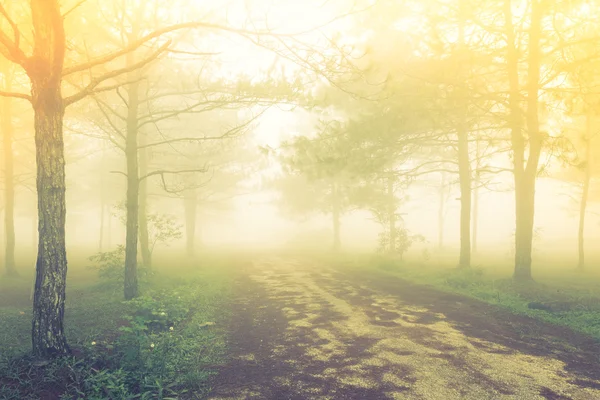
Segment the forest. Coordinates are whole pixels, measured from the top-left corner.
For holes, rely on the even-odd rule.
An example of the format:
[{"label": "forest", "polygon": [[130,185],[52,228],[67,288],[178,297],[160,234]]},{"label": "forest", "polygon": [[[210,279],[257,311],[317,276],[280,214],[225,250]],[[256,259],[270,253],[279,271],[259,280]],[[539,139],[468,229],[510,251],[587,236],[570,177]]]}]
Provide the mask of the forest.
[{"label": "forest", "polygon": [[591,0],[91,0],[0,1],[0,220],[0,399],[582,399],[600,399],[600,0]]}]

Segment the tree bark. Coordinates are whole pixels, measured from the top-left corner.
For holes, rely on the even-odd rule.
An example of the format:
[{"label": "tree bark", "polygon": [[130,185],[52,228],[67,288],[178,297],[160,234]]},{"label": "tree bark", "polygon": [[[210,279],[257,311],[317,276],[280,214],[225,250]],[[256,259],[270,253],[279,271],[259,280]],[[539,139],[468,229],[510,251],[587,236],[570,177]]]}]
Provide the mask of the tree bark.
[{"label": "tree bark", "polygon": [[578,234],[578,270],[583,271],[585,268],[585,257],[584,240],[586,211],[591,178],[592,164],[592,134],[593,136],[592,121],[593,117],[591,107],[586,116],[586,123],[585,146],[586,154],[584,174],[584,178],[582,184],[582,195],[580,204]]},{"label": "tree bark", "polygon": [[191,189],[186,191],[184,199],[185,222],[186,232],[186,253],[188,257],[193,257],[195,254],[195,238],[196,230],[197,208],[197,201],[195,189]]},{"label": "tree bark", "polygon": [[[124,295],[125,299],[129,300],[138,296],[137,264],[137,255],[139,220],[139,191],[140,187],[138,157],[138,118],[139,96],[139,83],[135,82],[128,85],[128,108],[127,123],[126,144],[125,149],[127,169],[127,188],[126,211],[126,241],[125,262]],[[128,55],[128,65],[132,65],[131,55]]]},{"label": "tree bark", "polygon": [[532,280],[531,268],[535,203],[535,188],[537,172],[542,144],[542,139],[539,131],[538,104],[540,65],[540,45],[543,13],[542,6],[539,0],[532,0],[531,5],[528,50],[528,59],[527,106],[526,119],[528,135],[528,146],[529,150],[526,164],[525,159],[526,140],[522,133],[521,108],[519,104],[521,97],[519,82],[519,63],[515,32],[512,19],[511,0],[505,0],[505,14],[507,33],[507,65],[509,80],[509,97],[511,137],[514,167],[516,216],[515,247],[515,267],[513,276],[515,280]]},{"label": "tree bark", "polygon": [[338,252],[341,248],[340,227],[341,223],[340,222],[341,208],[339,192],[338,186],[335,182],[332,185],[332,212],[333,234],[333,248],[334,252]]},{"label": "tree bark", "polygon": [[26,63],[26,71],[31,81],[31,89],[34,119],[37,172],[36,182],[38,197],[38,230],[39,234],[33,307],[32,334],[32,344],[34,357],[45,359],[66,354],[70,351],[65,337],[63,324],[67,268],[65,229],[66,203],[65,198],[65,169],[63,131],[64,103],[61,91],[62,72],[65,49],[64,27],[58,0],[31,0],[32,17],[34,29],[34,47],[33,56]]},{"label": "tree bark", "polygon": [[[142,258],[142,262],[145,268],[150,269],[152,268],[152,254],[150,249],[149,238],[147,203],[148,198],[147,191],[147,179],[142,179],[139,184],[139,239]],[[147,174],[148,166],[147,151],[146,147],[138,150],[139,162],[139,175],[143,177]],[[142,146],[146,144],[146,137],[142,132],[139,136],[139,146]],[[136,124],[137,122],[137,111],[136,113]]]},{"label": "tree bark", "polygon": [[[1,119],[2,118],[1,126],[3,138],[4,154],[4,181],[5,191],[4,195],[5,199],[4,216],[5,252],[5,273],[9,276],[18,276],[15,263],[15,236],[14,215],[15,197],[14,174],[13,141],[13,133],[11,100],[8,96],[2,99]],[[4,69],[3,73],[5,82],[4,87],[7,92],[12,92],[12,82],[13,76],[11,66]]]}]

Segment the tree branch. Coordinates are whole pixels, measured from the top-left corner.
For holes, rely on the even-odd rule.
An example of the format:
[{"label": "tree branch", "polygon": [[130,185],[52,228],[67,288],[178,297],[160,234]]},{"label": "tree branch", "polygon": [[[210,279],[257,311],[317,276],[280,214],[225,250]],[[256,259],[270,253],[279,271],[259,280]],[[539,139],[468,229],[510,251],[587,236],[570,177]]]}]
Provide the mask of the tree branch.
[{"label": "tree branch", "polygon": [[174,171],[168,170],[159,170],[151,172],[139,178],[139,182],[146,179],[150,177],[159,175],[163,177],[164,180],[164,174],[172,174],[193,173],[204,173],[208,172],[209,168],[205,167],[201,169],[179,170]]},{"label": "tree branch", "polygon": [[30,102],[32,101],[32,97],[29,95],[23,93],[11,92],[0,91],[0,97],[7,97],[24,99],[29,101]]},{"label": "tree branch", "polygon": [[4,45],[6,52],[2,52],[8,59],[24,67],[27,60],[27,56],[24,53],[20,48],[20,32],[16,23],[11,19],[6,10],[4,6],[0,2],[0,13],[7,21],[13,30],[13,34],[14,40],[12,40],[0,29],[0,42]]},{"label": "tree branch", "polygon": [[127,173],[120,171],[110,171],[110,173],[118,174],[122,175],[126,177],[128,177]]},{"label": "tree branch", "polygon": [[363,9],[353,10],[335,17],[323,24],[302,31],[289,33],[277,33],[268,29],[264,31],[241,29],[222,25],[199,22],[191,22],[176,24],[156,30],[131,43],[123,49],[102,56],[84,63],[65,68],[62,75],[65,76],[101,65],[109,62],[136,50],[152,39],[158,38],[165,34],[184,29],[204,28],[246,35],[251,35],[277,37],[292,37],[316,31],[330,24],[352,15],[362,12],[373,6],[369,6]]},{"label": "tree branch", "polygon": [[107,80],[134,71],[143,67],[156,59],[161,54],[165,51],[172,42],[168,41],[159,48],[159,49],[143,60],[127,67],[111,71],[100,76],[92,80],[83,90],[76,94],[68,97],[64,100],[67,106],[76,102],[91,94],[103,91],[112,90],[125,84],[125,83],[114,85],[104,88],[97,88],[98,85]]},{"label": "tree branch", "polygon": [[84,3],[88,0],[81,0],[77,3],[63,14],[62,17],[64,19],[72,12],[78,8]]},{"label": "tree branch", "polygon": [[168,139],[163,141],[153,143],[145,144],[147,145],[138,146],[138,150],[141,149],[157,146],[171,143],[182,142],[197,142],[213,140],[220,140],[232,137],[237,133],[247,127],[259,117],[266,112],[266,109],[243,124],[235,127],[218,136],[191,137],[181,138]]},{"label": "tree branch", "polygon": [[244,32],[246,31],[219,25],[197,22],[191,22],[173,25],[156,30],[131,43],[123,49],[105,55],[81,64],[68,67],[63,70],[63,76],[65,76],[101,65],[107,63],[136,50],[151,40],[160,37],[165,34],[184,29],[201,28],[210,28],[235,32],[237,31]]}]

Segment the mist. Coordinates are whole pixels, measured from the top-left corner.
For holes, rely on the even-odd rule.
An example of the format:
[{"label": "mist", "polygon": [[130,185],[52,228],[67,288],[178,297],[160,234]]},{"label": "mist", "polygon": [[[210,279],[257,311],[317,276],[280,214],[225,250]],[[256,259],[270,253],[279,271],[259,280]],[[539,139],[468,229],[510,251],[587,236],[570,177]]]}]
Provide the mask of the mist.
[{"label": "mist", "polygon": [[600,399],[600,183],[598,1],[545,2],[540,0],[326,0],[230,0],[216,3],[184,0],[35,0],[0,4],[0,127],[2,154],[0,205],[0,399],[501,399]]}]

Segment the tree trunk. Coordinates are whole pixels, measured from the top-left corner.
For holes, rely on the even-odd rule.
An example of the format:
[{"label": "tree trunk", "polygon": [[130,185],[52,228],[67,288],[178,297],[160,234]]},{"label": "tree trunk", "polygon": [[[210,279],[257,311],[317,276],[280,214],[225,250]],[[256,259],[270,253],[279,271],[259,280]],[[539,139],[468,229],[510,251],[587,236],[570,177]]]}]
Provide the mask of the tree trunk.
[{"label": "tree trunk", "polygon": [[[137,263],[138,229],[139,207],[139,192],[140,186],[138,160],[138,130],[139,82],[129,83],[128,92],[128,106],[127,127],[126,144],[125,149],[127,164],[127,188],[126,211],[126,238],[124,292],[124,296],[127,301],[138,296]],[[132,65],[131,54],[128,57],[128,65]]]},{"label": "tree trunk", "polygon": [[519,78],[519,52],[516,46],[516,37],[512,19],[511,0],[505,0],[505,16],[507,31],[507,65],[509,80],[509,97],[511,137],[514,167],[516,216],[515,247],[515,267],[513,277],[517,280],[532,280],[531,268],[535,203],[535,188],[537,172],[542,144],[542,139],[539,131],[538,106],[540,63],[540,45],[543,10],[539,0],[532,0],[531,7],[528,48],[527,101],[526,123],[527,122],[529,153],[525,165],[525,152],[526,144],[522,132]]},{"label": "tree trunk", "polygon": [[[460,193],[460,252],[458,266],[460,268],[469,268],[471,255],[471,200],[472,180],[469,150],[469,132],[467,124],[467,100],[466,75],[463,67],[459,67],[460,85],[458,102],[459,106],[460,119],[458,123],[457,134],[458,156],[458,166]],[[466,5],[463,1],[459,1],[459,34],[458,41],[459,55],[459,64],[463,65],[463,54],[465,54],[464,19]]]},{"label": "tree trunk", "polygon": [[332,187],[332,211],[333,233],[333,249],[336,253],[341,249],[340,228],[340,221],[341,209],[339,191],[337,184],[333,182]]},{"label": "tree trunk", "polygon": [[[11,99],[5,96],[2,100],[1,118],[2,118],[1,126],[3,138],[4,154],[4,181],[5,191],[4,195],[5,199],[4,216],[5,252],[5,271],[7,276],[18,276],[15,263],[15,237],[14,214],[15,198],[14,175],[13,142],[13,131],[12,120]],[[13,76],[11,66],[3,71],[5,84],[4,85],[6,92],[12,92],[12,80]]]},{"label": "tree trunk", "polygon": [[585,253],[584,244],[585,222],[586,211],[591,178],[592,164],[592,141],[591,139],[593,134],[592,123],[592,111],[591,107],[586,117],[586,127],[585,146],[586,154],[584,175],[584,179],[582,185],[582,195],[580,204],[578,234],[578,269],[582,272],[585,268]]},{"label": "tree trunk", "polygon": [[460,252],[458,268],[470,268],[471,246],[470,241],[471,237],[471,186],[472,182],[469,156],[468,139],[468,134],[466,130],[458,132],[458,144],[459,170],[460,192],[461,192],[460,201],[461,208],[460,213]]},{"label": "tree trunk", "polygon": [[442,172],[442,176],[439,193],[438,218],[438,247],[440,250],[443,248],[444,234],[445,216],[446,190],[446,175]]},{"label": "tree trunk", "polygon": [[480,150],[479,140],[476,141],[476,169],[474,182],[475,186],[473,190],[472,228],[472,253],[477,253],[478,231],[479,200],[480,180],[480,166],[481,168],[480,157],[481,157]]},{"label": "tree trunk", "polygon": [[186,236],[186,253],[188,257],[193,257],[195,254],[195,238],[196,230],[197,208],[197,201],[196,194],[195,190],[191,189],[191,190],[186,191],[184,199],[185,218]]},{"label": "tree trunk", "polygon": [[[147,179],[142,179],[139,184],[139,239],[143,265],[148,269],[152,269],[152,256],[149,243],[149,236],[147,204],[148,195],[147,194]],[[142,177],[146,175],[148,170],[147,149],[145,148],[138,149],[139,163],[139,175]],[[142,132],[139,136],[139,146],[142,146],[146,144],[146,137]],[[136,113],[136,124],[137,122],[137,111]]]},{"label": "tree trunk", "polygon": [[[478,229],[479,197],[479,189],[477,185],[473,190],[473,199],[472,222],[472,252],[476,253],[478,249]],[[476,174],[475,184],[478,185],[479,183],[479,174]]]},{"label": "tree trunk", "polygon": [[519,177],[515,177],[516,218],[515,245],[515,265],[514,278],[518,280],[528,280],[532,279],[531,268],[533,241],[534,217],[535,181],[535,177],[525,173],[521,173]]},{"label": "tree trunk", "polygon": [[388,251],[390,254],[394,254],[396,250],[397,231],[396,230],[396,211],[395,207],[394,184],[394,179],[390,176],[387,180],[388,208],[389,228],[389,242]]},{"label": "tree trunk", "polygon": [[67,354],[69,350],[65,336],[63,323],[67,272],[67,263],[65,239],[65,218],[66,214],[65,187],[65,170],[63,130],[64,104],[61,91],[61,84],[65,45],[64,29],[58,0],[32,0],[31,5],[34,34],[34,61],[28,62],[26,70],[31,82],[31,91],[34,116],[37,174],[36,182],[38,197],[38,231],[39,235],[33,307],[32,334],[33,356],[43,359]]}]

